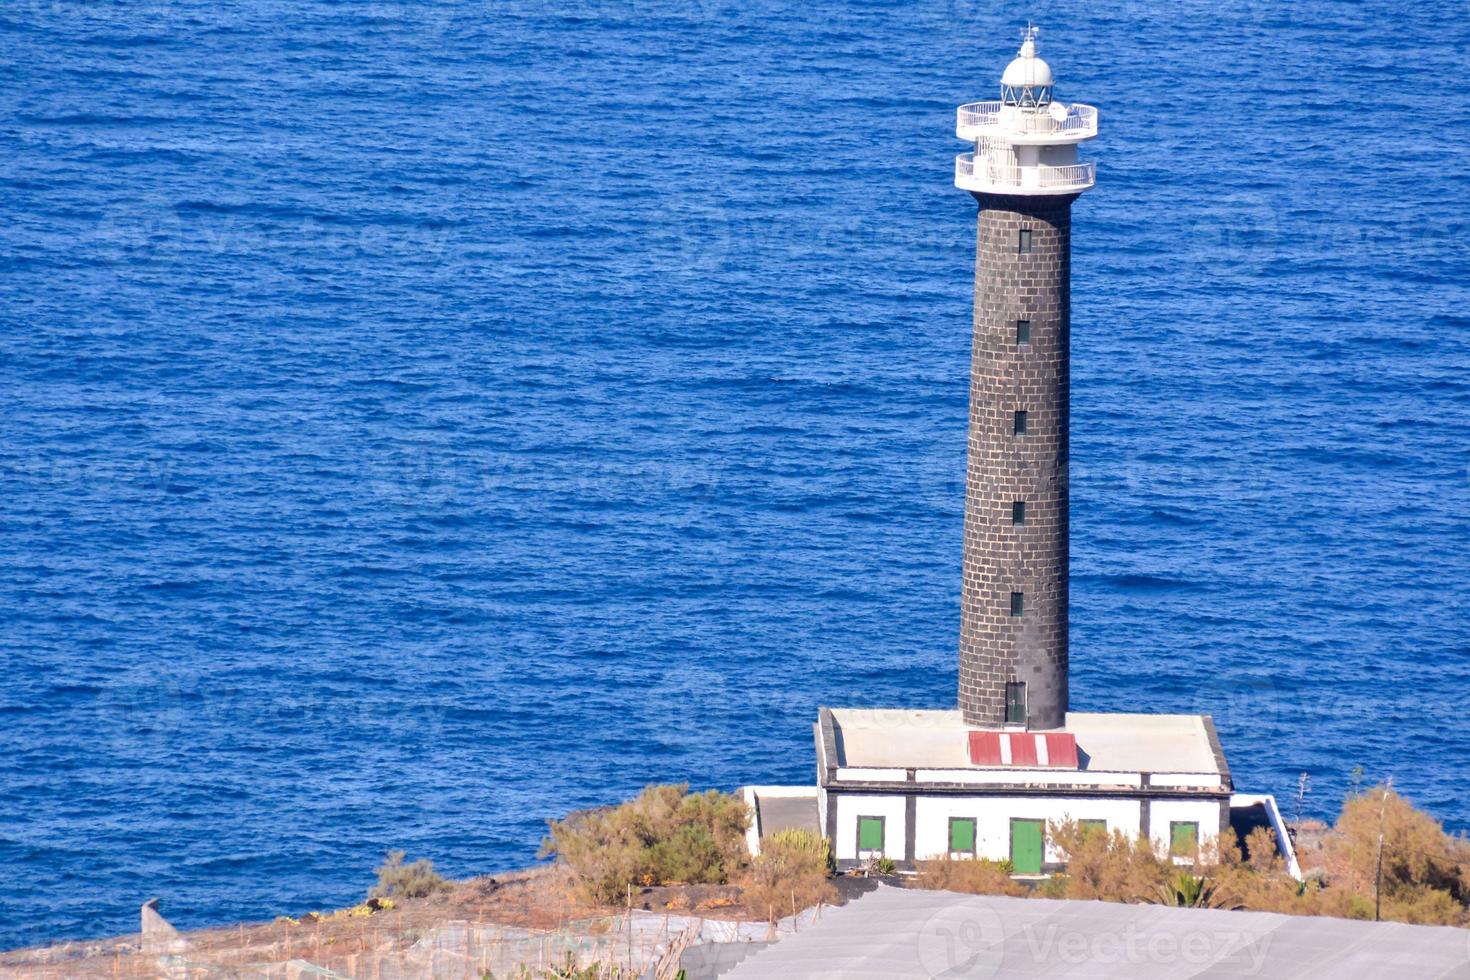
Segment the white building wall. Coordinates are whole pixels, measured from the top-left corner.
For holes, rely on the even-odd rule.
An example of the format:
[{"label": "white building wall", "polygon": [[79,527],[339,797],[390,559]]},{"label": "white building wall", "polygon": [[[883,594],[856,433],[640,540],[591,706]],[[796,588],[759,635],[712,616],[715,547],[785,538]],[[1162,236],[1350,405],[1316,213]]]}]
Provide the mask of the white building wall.
[{"label": "white building wall", "polygon": [[1199,842],[1202,848],[1218,840],[1221,815],[1220,802],[1213,800],[1156,800],[1151,801],[1149,834],[1160,854],[1167,854],[1170,844],[1171,822],[1193,822],[1198,824]]},{"label": "white building wall", "polygon": [[837,793],[828,795],[828,805],[837,807],[836,839],[834,843],[834,857],[839,860],[857,860],[857,825],[859,816],[885,817],[884,857],[902,861],[905,857],[906,827],[905,821],[906,799],[900,795],[860,795]]},{"label": "white building wall", "polygon": [[[937,795],[920,795],[915,799],[915,859],[922,860],[946,855],[950,817],[967,817],[976,819],[977,856],[1001,861],[1010,858],[1010,822],[1012,818],[1041,819],[1049,825],[1069,820],[1105,820],[1108,831],[1121,830],[1131,838],[1140,831],[1141,803],[1139,799],[1021,796],[1010,797]],[[836,808],[834,855],[838,860],[857,860],[857,817],[876,816],[885,818],[884,856],[900,861],[906,857],[906,801],[903,795],[880,795],[822,791],[817,797],[825,831],[825,807]],[[1208,846],[1218,839],[1221,806],[1217,800],[1152,800],[1150,806],[1148,834],[1162,854],[1168,852],[1171,822],[1197,822],[1201,846]],[[1060,862],[1063,858],[1049,843],[1044,854],[1047,862]]]},{"label": "white building wall", "polygon": [[[1007,797],[919,796],[916,807],[915,857],[920,860],[946,856],[948,845],[949,819],[955,817],[976,818],[977,857],[1003,861],[1010,858],[1010,822],[1012,818],[1040,819],[1052,824],[1068,820],[1098,819],[1107,821],[1107,831],[1122,830],[1132,838],[1139,832],[1141,816],[1139,800],[1068,798]],[[1045,854],[1045,861],[1061,861],[1061,856],[1048,844]]]}]

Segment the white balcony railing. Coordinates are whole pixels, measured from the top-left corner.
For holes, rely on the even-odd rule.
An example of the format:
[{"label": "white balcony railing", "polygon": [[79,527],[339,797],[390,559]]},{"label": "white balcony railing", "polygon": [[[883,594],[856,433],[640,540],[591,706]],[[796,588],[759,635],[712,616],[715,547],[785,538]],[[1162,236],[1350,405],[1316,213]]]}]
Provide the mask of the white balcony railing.
[{"label": "white balcony railing", "polygon": [[1048,111],[1031,112],[1013,109],[1003,113],[1003,104],[998,101],[965,104],[957,109],[957,132],[960,138],[973,139],[989,130],[998,135],[1003,132],[1036,136],[1055,135],[1074,140],[1096,138],[1098,127],[1098,115],[1096,107],[1079,104],[1068,106],[1065,113],[1054,116]]},{"label": "white balcony railing", "polygon": [[999,163],[991,158],[968,153],[957,156],[955,163],[955,184],[963,189],[1020,194],[1039,194],[1086,190],[1095,184],[1095,164],[1090,162],[1061,166],[1040,165],[1025,167]]}]

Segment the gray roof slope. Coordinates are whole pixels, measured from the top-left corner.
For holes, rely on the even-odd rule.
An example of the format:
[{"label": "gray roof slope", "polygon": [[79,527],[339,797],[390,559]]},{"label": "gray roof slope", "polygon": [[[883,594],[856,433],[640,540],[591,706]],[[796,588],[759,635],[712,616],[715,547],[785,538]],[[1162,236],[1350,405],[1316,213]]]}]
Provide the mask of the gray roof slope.
[{"label": "gray roof slope", "polygon": [[797,978],[997,980],[1016,978],[1154,978],[1174,980],[1251,976],[1267,980],[1350,980],[1354,978],[1470,978],[1470,930],[1264,913],[968,895],[885,886],[843,907],[824,910],[819,920],[738,964],[721,980],[793,980]]}]

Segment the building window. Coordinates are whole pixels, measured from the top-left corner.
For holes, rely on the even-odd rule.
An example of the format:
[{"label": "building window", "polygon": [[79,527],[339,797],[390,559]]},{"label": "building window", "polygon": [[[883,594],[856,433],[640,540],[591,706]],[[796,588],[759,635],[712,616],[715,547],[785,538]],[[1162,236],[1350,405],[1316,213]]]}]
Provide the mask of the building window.
[{"label": "building window", "polygon": [[1033,236],[1031,228],[1019,229],[1018,248],[1018,253],[1027,254],[1033,252]]},{"label": "building window", "polygon": [[1078,821],[1078,827],[1083,839],[1087,839],[1093,835],[1099,833],[1105,835],[1107,834],[1107,824],[1105,820],[1093,819],[1083,819]]},{"label": "building window", "polygon": [[1015,501],[1012,505],[1012,509],[1011,518],[1013,526],[1024,526],[1026,522],[1026,506],[1024,501]]},{"label": "building window", "polygon": [[1007,682],[1005,693],[1006,698],[1005,717],[1005,724],[1024,725],[1026,720],[1025,695],[1025,682]]},{"label": "building window", "polygon": [[1198,852],[1198,832],[1199,826],[1197,822],[1170,822],[1170,855],[1178,857],[1192,857]]},{"label": "building window", "polygon": [[885,818],[878,816],[858,816],[858,850],[860,857],[872,854],[882,855],[884,849],[885,827]]},{"label": "building window", "polygon": [[1017,345],[1024,346],[1029,346],[1031,339],[1031,321],[1027,320],[1016,320],[1015,337]]},{"label": "building window", "polygon": [[977,821],[973,818],[949,818],[949,852],[951,857],[974,857],[976,852],[976,829]]},{"label": "building window", "polygon": [[1013,427],[1013,435],[1020,436],[1027,434],[1028,422],[1028,412],[1025,410],[1017,410],[1014,412]]},{"label": "building window", "polygon": [[1010,616],[1017,617],[1024,615],[1024,592],[1012,592],[1010,598]]}]

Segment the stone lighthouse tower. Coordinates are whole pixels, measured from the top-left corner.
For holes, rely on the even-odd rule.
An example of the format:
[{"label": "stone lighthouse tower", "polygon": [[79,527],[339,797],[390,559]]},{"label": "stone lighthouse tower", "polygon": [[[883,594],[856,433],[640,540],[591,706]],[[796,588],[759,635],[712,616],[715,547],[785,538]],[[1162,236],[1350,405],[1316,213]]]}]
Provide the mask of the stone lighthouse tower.
[{"label": "stone lighthouse tower", "polygon": [[958,109],[957,135],[975,146],[956,160],[955,185],[972,193],[978,204],[959,671],[959,704],[965,724],[982,728],[1056,729],[1064,725],[1068,706],[1068,589],[1069,555],[1068,470],[1071,205],[1095,180],[1094,164],[1078,162],[1078,144],[1097,135],[1097,111],[1091,106],[1055,102],[1052,70],[1037,54],[1036,29],[1027,28],[1018,54],[1001,76],[1000,100],[966,105]]}]

